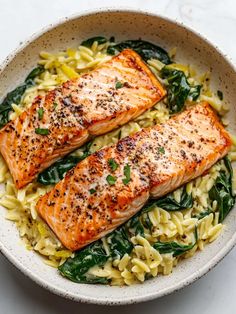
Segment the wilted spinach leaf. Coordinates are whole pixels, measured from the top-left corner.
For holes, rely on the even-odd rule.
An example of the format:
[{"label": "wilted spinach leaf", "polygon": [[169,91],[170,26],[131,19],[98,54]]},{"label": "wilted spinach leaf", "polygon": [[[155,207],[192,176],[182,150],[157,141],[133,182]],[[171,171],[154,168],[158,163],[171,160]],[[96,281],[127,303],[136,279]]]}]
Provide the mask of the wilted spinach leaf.
[{"label": "wilted spinach leaf", "polygon": [[193,218],[197,218],[199,220],[211,214],[213,212],[211,211],[213,210],[209,209],[205,211],[200,213],[197,215],[192,216]]},{"label": "wilted spinach leaf", "polygon": [[130,241],[127,233],[125,224],[114,231],[106,237],[107,242],[109,246],[110,253],[109,255],[106,253],[101,240],[99,240],[91,244],[87,247],[76,252],[74,257],[67,259],[64,264],[58,267],[59,270],[62,275],[73,281],[83,283],[100,283],[105,284],[109,282],[108,278],[102,277],[98,277],[88,274],[89,269],[95,266],[103,266],[109,258],[115,259],[123,257],[126,253],[128,254],[133,250],[133,245]]},{"label": "wilted spinach leaf", "polygon": [[107,42],[107,39],[105,37],[101,36],[95,36],[97,37],[93,37],[83,41],[81,44],[83,46],[90,48],[96,40],[99,43],[97,44],[102,44]]},{"label": "wilted spinach leaf", "polygon": [[141,40],[128,40],[124,41],[114,45],[110,45],[107,50],[107,53],[113,55],[127,48],[133,49],[135,51],[146,61],[150,59],[157,59],[161,61],[162,63],[166,64],[170,64],[171,60],[167,52],[162,48],[149,42]]},{"label": "wilted spinach leaf", "polygon": [[133,235],[138,235],[139,233],[142,237],[144,234],[144,228],[140,219],[141,213],[143,212],[139,212],[131,218],[127,223],[127,227]]},{"label": "wilted spinach leaf", "polygon": [[151,221],[150,220],[148,213],[143,213],[141,219],[143,226],[151,232],[153,225]]},{"label": "wilted spinach leaf", "polygon": [[24,83],[16,88],[10,92],[9,92],[0,105],[0,128],[2,128],[9,120],[9,115],[12,110],[12,105],[13,103],[17,105],[19,104],[24,93],[26,89],[34,85],[34,79],[42,73],[44,72],[44,67],[40,65],[39,66],[33,69],[26,78]]},{"label": "wilted spinach leaf", "polygon": [[203,85],[194,85],[196,86],[192,86],[189,93],[188,97],[189,97],[194,101],[196,101],[200,95],[201,90],[202,86]]},{"label": "wilted spinach leaf", "polygon": [[35,84],[34,82],[35,78],[42,74],[45,70],[43,65],[39,65],[33,69],[28,75],[25,80],[25,82],[28,86],[27,87],[33,86]]},{"label": "wilted spinach leaf", "polygon": [[183,71],[176,70],[165,66],[161,71],[161,76],[162,78],[167,80],[168,84],[167,88],[167,92],[168,104],[171,115],[172,114],[176,113],[182,110],[184,106],[186,100],[189,94],[190,90],[190,86],[185,75]]},{"label": "wilted spinach leaf", "polygon": [[85,149],[82,156],[71,156],[69,155],[57,161],[52,165],[39,174],[37,180],[40,183],[44,185],[56,184],[58,182],[62,179],[63,179],[65,173],[75,166],[77,165],[77,163],[89,156],[90,153],[89,150],[92,143],[93,142],[89,142],[85,147]]},{"label": "wilted spinach leaf", "polygon": [[98,283],[105,284],[110,281],[106,278],[89,275],[87,273],[89,269],[96,265],[101,266],[105,264],[109,257],[104,250],[103,245],[101,241],[96,241],[85,248],[81,250],[76,252],[74,257],[68,259],[60,266],[58,268],[61,274],[71,280],[75,282],[82,283]]},{"label": "wilted spinach leaf", "polygon": [[233,172],[230,160],[226,156],[224,159],[225,166],[227,170],[228,171],[221,170],[217,178],[215,183],[209,192],[209,196],[212,201],[216,200],[219,211],[219,222],[222,222],[228,214],[233,207],[235,203],[235,196],[233,192],[232,185],[232,180]]},{"label": "wilted spinach leaf", "polygon": [[193,244],[187,245],[180,244],[174,241],[172,242],[159,242],[161,241],[156,242],[153,246],[156,250],[158,250],[160,254],[173,253],[174,258],[175,257],[181,255],[186,252],[192,249],[196,244],[198,239],[197,228],[195,228],[195,240]]},{"label": "wilted spinach leaf", "polygon": [[109,235],[107,237],[107,241],[109,245],[110,253],[111,257],[115,259],[118,258],[122,258],[126,253],[128,254],[132,251],[133,247],[133,244],[130,242],[128,234],[127,234],[125,226],[123,226],[115,230]]},{"label": "wilted spinach leaf", "polygon": [[171,193],[159,199],[155,200],[149,200],[147,204],[143,207],[142,212],[148,212],[150,211],[156,206],[168,211],[175,211],[190,208],[193,206],[193,200],[192,195],[187,193],[185,188],[184,188],[181,195],[180,202],[177,202],[174,198],[173,193]]}]

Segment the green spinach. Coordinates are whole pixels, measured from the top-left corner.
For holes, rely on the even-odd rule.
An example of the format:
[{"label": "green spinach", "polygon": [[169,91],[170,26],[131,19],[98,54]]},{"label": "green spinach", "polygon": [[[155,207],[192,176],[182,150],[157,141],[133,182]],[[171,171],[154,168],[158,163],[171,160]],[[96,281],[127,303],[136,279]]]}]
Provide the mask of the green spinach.
[{"label": "green spinach", "polygon": [[142,212],[143,211],[139,212],[130,219],[126,224],[128,229],[130,230],[131,234],[136,235],[141,234],[139,235],[144,236],[144,229],[143,225],[141,221],[141,216]]},{"label": "green spinach", "polygon": [[107,242],[109,245],[110,252],[110,256],[114,259],[118,258],[122,258],[127,252],[127,254],[131,253],[131,252],[133,248],[133,244],[130,242],[129,237],[126,230],[126,226],[125,225],[115,230],[109,235],[107,237]]},{"label": "green spinach", "polygon": [[90,154],[89,150],[92,143],[93,142],[89,142],[85,147],[85,149],[82,156],[71,156],[69,155],[57,161],[52,165],[39,174],[37,180],[40,183],[44,185],[56,184],[58,182],[62,179],[63,179],[65,173],[77,165],[77,163],[89,156]]},{"label": "green spinach", "polygon": [[151,232],[152,230],[153,225],[151,221],[150,220],[148,213],[143,213],[141,217],[141,219],[143,226]]},{"label": "green spinach", "polygon": [[91,244],[87,247],[75,253],[75,256],[68,259],[60,266],[58,268],[61,274],[71,280],[75,282],[86,283],[98,283],[105,284],[109,282],[109,279],[102,277],[98,277],[88,274],[89,269],[95,266],[103,266],[109,258],[115,259],[117,258],[121,258],[126,254],[130,254],[133,248],[133,244],[129,240],[125,224],[111,233],[106,238],[109,248],[110,253],[108,255],[104,248],[101,239]]},{"label": "green spinach", "polygon": [[200,220],[209,215],[213,212],[211,211],[213,210],[209,209],[205,211],[198,214],[199,215],[194,215],[191,217],[196,218],[199,220]]},{"label": "green spinach", "polygon": [[157,206],[165,210],[170,211],[175,211],[190,208],[193,206],[193,200],[192,195],[187,193],[185,188],[184,188],[181,195],[180,202],[177,202],[174,198],[173,193],[171,193],[159,199],[155,200],[149,200],[147,204],[143,207],[142,212],[148,212],[152,210],[153,208]]},{"label": "green spinach", "polygon": [[43,66],[39,65],[39,66],[33,69],[26,78],[23,84],[19,86],[10,92],[9,92],[0,105],[0,128],[2,128],[9,120],[9,115],[12,110],[12,105],[13,103],[17,105],[19,104],[26,89],[34,85],[34,79],[39,76],[39,75],[45,71]]},{"label": "green spinach", "polygon": [[101,36],[95,36],[97,37],[93,37],[83,41],[81,44],[83,46],[90,48],[96,40],[99,43],[97,44],[102,44],[107,42],[107,39],[105,37]]},{"label": "green spinach", "polygon": [[188,97],[189,97],[193,100],[191,101],[196,101],[198,98],[201,92],[202,85],[194,85],[196,86],[192,86],[189,93]]},{"label": "green spinach", "polygon": [[209,196],[212,201],[216,200],[219,211],[219,222],[222,222],[228,214],[233,207],[235,203],[235,196],[232,187],[232,180],[233,172],[230,160],[226,156],[224,159],[224,163],[227,171],[221,170],[217,178],[215,183],[209,192]]},{"label": "green spinach", "polygon": [[187,245],[180,244],[174,241],[172,242],[163,242],[157,241],[159,242],[154,243],[153,247],[158,251],[159,251],[160,254],[173,253],[173,256],[176,257],[192,249],[196,244],[198,239],[197,228],[195,228],[195,240],[193,244]]},{"label": "green spinach", "polygon": [[168,84],[167,89],[167,96],[169,109],[171,114],[177,113],[183,109],[186,100],[190,92],[190,86],[185,75],[183,71],[175,70],[177,69],[172,69],[166,66],[162,68],[161,72],[161,76],[162,78],[167,80]]},{"label": "green spinach", "polygon": [[162,48],[149,42],[141,40],[127,40],[125,41],[124,41],[114,45],[110,45],[107,50],[108,55],[109,54],[114,55],[123,50],[127,48],[130,48],[137,52],[142,58],[146,61],[150,59],[157,59],[161,61],[162,63],[166,64],[170,64],[171,60],[167,52]]},{"label": "green spinach", "polygon": [[34,82],[35,78],[41,75],[45,70],[43,65],[39,65],[33,69],[28,75],[25,80],[25,82],[28,86],[26,87],[32,86],[36,83]]},{"label": "green spinach", "polygon": [[87,274],[90,268],[96,266],[101,266],[105,264],[109,257],[106,253],[103,247],[102,241],[100,240],[91,244],[87,247],[81,250],[76,252],[74,257],[68,258],[65,263],[58,267],[59,271],[62,275],[75,282],[82,283],[95,283],[106,284],[110,281],[107,278],[94,276]]},{"label": "green spinach", "polygon": [[171,114],[173,114],[179,112],[184,108],[185,102],[189,96],[193,102],[197,100],[199,96],[201,91],[202,85],[200,85],[190,86],[190,85],[184,72],[182,71],[165,66],[166,67],[163,67],[160,73],[162,78],[167,80],[168,85],[167,86],[167,94],[168,106]]}]

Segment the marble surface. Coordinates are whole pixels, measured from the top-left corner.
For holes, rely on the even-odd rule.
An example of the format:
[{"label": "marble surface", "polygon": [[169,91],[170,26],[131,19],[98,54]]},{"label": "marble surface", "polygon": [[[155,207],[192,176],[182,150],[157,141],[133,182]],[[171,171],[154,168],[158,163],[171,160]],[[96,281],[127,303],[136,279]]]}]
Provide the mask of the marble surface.
[{"label": "marble surface", "polygon": [[[236,46],[234,41],[236,32],[236,0],[230,0],[144,0],[99,0],[53,0],[49,1],[23,0],[0,0],[0,63],[22,41],[45,25],[55,22],[58,18],[72,14],[82,10],[101,7],[129,6],[131,8],[140,8],[174,18],[199,31],[222,50],[236,65]],[[81,313],[114,314],[122,312],[123,314],[134,312],[138,314],[144,313],[178,314],[217,313],[231,314],[235,313],[236,301],[234,294],[236,287],[236,249],[233,249],[229,255],[214,269],[208,274],[192,285],[176,293],[160,299],[142,304],[117,307],[109,307],[80,304],[65,300],[50,293],[39,287],[21,274],[0,255],[0,270],[1,274],[0,285],[0,314],[21,314]]]}]

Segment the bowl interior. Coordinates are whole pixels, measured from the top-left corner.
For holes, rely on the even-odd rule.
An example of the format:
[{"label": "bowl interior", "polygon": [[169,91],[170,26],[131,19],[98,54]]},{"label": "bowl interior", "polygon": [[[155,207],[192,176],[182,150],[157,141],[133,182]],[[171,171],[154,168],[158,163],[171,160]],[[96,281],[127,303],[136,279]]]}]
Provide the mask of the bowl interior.
[{"label": "bowl interior", "polygon": [[[101,11],[94,13],[90,13],[65,20],[56,26],[45,31],[38,37],[34,37],[19,51],[15,54],[12,60],[7,60],[7,64],[0,74],[0,91],[3,96],[19,83],[35,65],[38,59],[38,55],[41,50],[54,51],[62,50],[68,47],[78,46],[82,40],[96,35],[115,36],[117,41],[125,39],[135,39],[140,38],[151,41],[167,49],[177,47],[177,61],[193,65],[202,73],[208,70],[211,72],[213,90],[221,90],[224,94],[224,101],[230,105],[230,130],[235,131],[234,123],[236,114],[234,102],[236,98],[236,74],[233,68],[216,49],[196,34],[180,25],[160,17],[145,13],[128,11]],[[39,256],[31,251],[27,251],[20,242],[18,233],[13,223],[5,220],[5,209],[1,208],[0,215],[1,226],[0,235],[0,247],[3,253],[22,271],[41,285],[56,293],[75,300],[106,304],[120,304],[143,301],[167,294],[190,283],[205,273],[212,267],[232,248],[236,241],[236,213],[233,209],[225,221],[224,232],[215,242],[207,246],[203,252],[199,252],[192,258],[180,263],[174,270],[173,274],[169,276],[160,276],[142,284],[129,287],[114,287],[94,285],[76,284],[65,279],[58,274],[56,270],[44,264]]]}]

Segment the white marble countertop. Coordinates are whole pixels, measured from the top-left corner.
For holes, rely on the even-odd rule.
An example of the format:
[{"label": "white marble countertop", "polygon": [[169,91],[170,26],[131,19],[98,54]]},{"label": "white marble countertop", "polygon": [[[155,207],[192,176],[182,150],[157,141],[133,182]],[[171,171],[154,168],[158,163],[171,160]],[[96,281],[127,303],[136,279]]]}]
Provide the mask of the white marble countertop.
[{"label": "white marble countertop", "polygon": [[[200,32],[216,45],[236,63],[236,47],[235,43],[236,35],[236,0],[230,0],[144,0],[85,0],[52,0],[48,1],[24,0],[0,0],[0,63],[22,41],[45,25],[54,22],[61,17],[70,15],[79,11],[93,8],[113,6],[128,6],[132,8],[139,8],[158,13],[170,17],[175,18]],[[132,312],[149,314],[153,313],[168,314],[177,313],[186,314],[212,314],[231,314],[235,313],[236,303],[235,293],[236,289],[236,247],[221,263],[208,274],[189,287],[166,297],[153,301],[136,305],[117,307],[108,307],[93,305],[78,304],[53,295],[40,287],[24,276],[11,265],[0,254],[0,314],[26,314],[71,313],[102,314],[110,313],[114,314],[122,312],[124,314]]]}]

